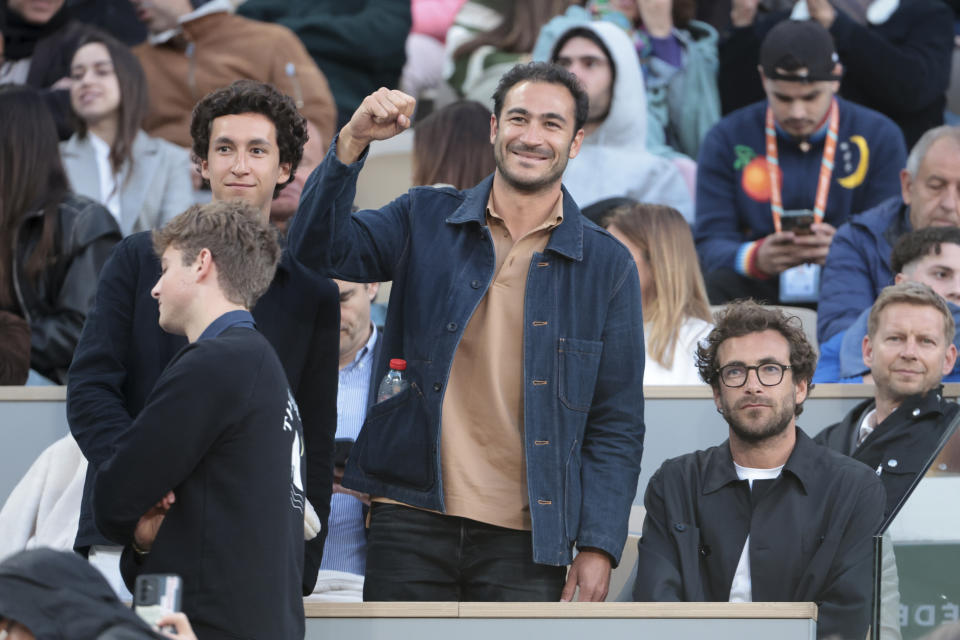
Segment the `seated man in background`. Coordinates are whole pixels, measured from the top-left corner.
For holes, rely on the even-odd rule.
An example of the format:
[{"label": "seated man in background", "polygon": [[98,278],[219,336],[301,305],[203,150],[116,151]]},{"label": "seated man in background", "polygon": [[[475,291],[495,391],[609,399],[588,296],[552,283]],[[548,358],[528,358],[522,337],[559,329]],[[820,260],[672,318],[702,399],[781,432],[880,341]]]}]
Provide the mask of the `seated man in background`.
[{"label": "seated man in background", "polygon": [[[903,235],[894,247],[891,257],[891,269],[896,275],[892,278],[895,285],[904,282],[917,282],[925,284],[946,300],[956,324],[960,325],[960,260],[960,227],[927,227]],[[814,382],[861,382],[861,376],[869,373],[869,369],[864,363],[862,355],[862,343],[868,332],[868,319],[871,312],[869,308],[863,310],[857,319],[850,327],[822,345]],[[945,381],[960,380],[960,373],[953,372],[946,377]],[[960,336],[955,334],[953,341],[960,349]]]},{"label": "seated man in background", "polygon": [[337,402],[337,453],[335,461],[333,493],[331,501],[327,542],[315,593],[326,594],[331,600],[362,599],[363,577],[365,572],[367,544],[365,526],[366,512],[370,502],[370,496],[342,487],[341,482],[352,442],[356,441],[369,407],[375,402],[377,386],[380,380],[372,374],[382,346],[381,332],[371,320],[371,304],[379,289],[379,283],[354,283],[335,279],[340,291],[340,343],[339,380]]},{"label": "seated man in background", "polygon": [[190,341],[168,363],[131,427],[114,440],[111,455],[96,471],[92,501],[98,530],[124,548],[121,570],[131,592],[138,574],[177,574],[183,579],[183,609],[202,638],[302,638],[305,630],[302,597],[304,496],[303,432],[298,409],[276,353],[257,328],[250,310],[272,281],[281,252],[276,233],[256,208],[242,200],[195,205],[153,234],[153,245],[163,270],[150,295],[158,302],[160,328]]},{"label": "seated man in background", "polygon": [[[103,268],[94,303],[83,330],[71,367],[67,395],[67,415],[70,428],[89,464],[75,547],[108,573],[116,573],[117,551],[96,529],[89,499],[93,473],[112,453],[114,440],[130,428],[167,363],[186,344],[184,338],[164,333],[158,325],[158,309],[149,293],[160,274],[160,264],[153,251],[149,232],[130,235],[119,244]],[[257,326],[277,352],[302,416],[308,473],[305,494],[316,511],[320,533],[307,542],[303,594],[312,592],[322,554],[331,490],[333,443],[335,429],[339,311],[336,286],[328,279],[313,275],[284,251],[273,282],[253,311]],[[306,136],[306,122],[291,99],[267,84],[244,80],[209,94],[195,108],[191,127],[199,170],[210,183],[214,201],[243,200],[255,206],[264,220],[269,219],[272,201],[297,170]]]},{"label": "seated man in background", "polygon": [[942,397],[941,378],[952,370],[957,358],[957,348],[953,343],[955,331],[954,318],[943,299],[927,286],[918,282],[902,282],[883,290],[870,311],[868,333],[862,343],[863,362],[869,367],[875,386],[875,396],[858,404],[841,421],[819,433],[815,441],[864,463],[880,477],[886,490],[887,514],[896,506],[932,454],[948,425],[960,407]]},{"label": "seated man in background", "polygon": [[326,80],[297,37],[287,28],[244,18],[232,13],[234,3],[217,0],[193,3],[189,0],[132,0],[137,7],[137,16],[148,25],[148,41],[133,48],[144,69],[151,91],[150,110],[142,126],[150,135],[164,138],[183,147],[191,147],[190,118],[194,105],[199,98],[240,78],[246,78],[271,84],[293,99],[305,117],[317,127],[326,146],[332,138],[336,122],[336,108]]},{"label": "seated man in background", "polygon": [[817,326],[818,340],[822,348],[853,323],[863,310],[868,309],[883,288],[893,283],[894,273],[889,262],[893,245],[906,232],[932,226],[960,226],[960,127],[942,126],[926,132],[911,150],[904,169],[900,171],[900,189],[898,194],[855,216],[838,230],[823,268]]},{"label": "seated man in background", "polygon": [[729,114],[708,133],[701,146],[698,167],[694,235],[711,304],[719,304],[747,296],[772,303],[817,302],[818,269],[827,256],[836,228],[853,214],[867,209],[898,193],[897,174],[906,156],[902,134],[893,122],[881,114],[836,97],[842,73],[830,34],[817,23],[787,21],[776,26],[765,38],[760,54],[760,73],[767,99]]},{"label": "seated man in background", "polygon": [[815,601],[820,605],[816,637],[864,638],[869,624],[872,592],[872,536],[882,520],[884,489],[872,470],[813,442],[795,423],[809,390],[816,355],[800,327],[780,311],[748,301],[733,303],[718,317],[716,327],[698,349],[697,362],[702,379],[711,385],[717,409],[729,425],[729,439],[719,446],[666,461],[650,480],[645,497],[646,510],[633,595],[636,601]]}]

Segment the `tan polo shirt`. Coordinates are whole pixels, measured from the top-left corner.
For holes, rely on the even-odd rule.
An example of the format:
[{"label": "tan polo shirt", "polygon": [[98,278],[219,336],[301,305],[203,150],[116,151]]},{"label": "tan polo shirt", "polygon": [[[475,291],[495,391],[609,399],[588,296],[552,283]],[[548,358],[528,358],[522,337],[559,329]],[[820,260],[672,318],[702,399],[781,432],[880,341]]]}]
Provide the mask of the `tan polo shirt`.
[{"label": "tan polo shirt", "polygon": [[494,280],[467,325],[455,354],[441,412],[441,458],[445,513],[512,529],[531,530],[531,524],[526,477],[523,429],[523,320],[527,273],[534,253],[543,251],[549,241],[551,230],[563,221],[562,198],[558,198],[553,210],[543,223],[519,239],[512,238],[502,219],[494,210],[491,193],[486,218],[494,243],[496,258]]}]

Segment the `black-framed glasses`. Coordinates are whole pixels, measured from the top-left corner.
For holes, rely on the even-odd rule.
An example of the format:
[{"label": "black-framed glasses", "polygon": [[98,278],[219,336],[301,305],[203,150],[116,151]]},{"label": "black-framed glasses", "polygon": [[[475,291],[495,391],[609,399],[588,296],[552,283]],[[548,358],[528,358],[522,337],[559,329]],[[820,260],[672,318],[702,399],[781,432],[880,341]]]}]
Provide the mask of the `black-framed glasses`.
[{"label": "black-framed glasses", "polygon": [[729,364],[719,369],[719,376],[722,383],[727,387],[738,388],[745,385],[751,370],[755,371],[760,384],[764,386],[776,386],[782,381],[785,371],[792,367],[772,362],[753,366],[738,364]]}]

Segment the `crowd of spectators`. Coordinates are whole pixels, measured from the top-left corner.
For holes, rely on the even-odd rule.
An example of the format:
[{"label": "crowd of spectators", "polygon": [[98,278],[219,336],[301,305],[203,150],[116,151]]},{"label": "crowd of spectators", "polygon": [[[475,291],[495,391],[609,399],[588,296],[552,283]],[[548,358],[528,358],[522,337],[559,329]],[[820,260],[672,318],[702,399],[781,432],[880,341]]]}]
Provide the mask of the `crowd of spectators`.
[{"label": "crowd of spectators", "polygon": [[[708,384],[730,429],[731,446],[666,466],[648,495],[648,510],[689,507],[662,504],[663,478],[688,476],[696,466],[736,463],[740,480],[770,479],[739,472],[750,439],[737,430],[735,388],[776,388],[788,367],[724,371],[731,343],[749,352],[757,335],[780,334],[791,363],[809,347],[777,316],[734,301],[750,298],[765,306],[798,305],[815,310],[819,353],[791,378],[797,415],[813,382],[875,382],[877,394],[816,440],[872,467],[887,464],[890,450],[930,450],[957,407],[939,396],[940,382],[960,379],[960,128],[948,105],[960,7],[945,0],[350,0],[0,0],[0,384],[69,384],[71,429],[90,464],[76,549],[84,553],[120,553],[96,528],[90,494],[94,475],[116,453],[105,443],[132,425],[165,367],[187,342],[160,332],[150,289],[160,272],[149,236],[195,203],[244,199],[284,234],[294,229],[270,288],[252,314],[277,352],[303,416],[307,491],[322,527],[307,547],[303,591],[359,598],[366,566],[365,522],[420,526],[389,503],[399,502],[527,532],[551,499],[528,503],[520,466],[501,465],[490,449],[463,465],[463,451],[483,441],[475,432],[456,442],[435,436],[427,471],[460,490],[438,498],[432,476],[415,485],[408,470],[424,442],[365,444],[366,465],[396,465],[403,470],[361,469],[321,447],[358,440],[386,360],[403,355],[434,376],[418,393],[436,427],[471,414],[533,429],[537,404],[488,406],[477,380],[515,381],[507,370],[530,345],[488,318],[520,304],[529,261],[554,250],[584,251],[551,244],[577,207],[610,266],[627,258],[605,244],[611,236],[628,249],[640,288],[632,324],[645,352],[642,386]],[[420,277],[414,252],[428,246],[459,264],[425,261],[451,289],[480,253],[466,240],[423,231],[426,202],[459,224],[477,218],[492,240],[490,295],[473,305],[484,325],[446,318],[436,334],[397,337],[426,320],[424,293],[403,283]],[[317,218],[347,215],[357,172],[367,156],[340,143],[389,139],[410,125],[410,181],[417,188],[376,214],[361,212],[356,233]],[[551,141],[570,121],[505,142],[504,76],[529,63],[569,74],[532,71],[534,83],[562,86],[572,76],[576,133],[564,151]],[[465,197],[507,173],[508,156],[519,155],[521,171],[542,160],[560,167],[564,190],[549,220],[514,237],[501,203]],[[656,567],[637,586],[636,597],[697,599],[695,591],[671,592],[655,579],[674,580],[659,522],[650,520],[640,560]],[[477,503],[471,473],[494,477],[512,474],[496,495],[523,493],[508,519]],[[884,352],[878,336],[902,330],[913,337],[931,326],[936,352]],[[735,564],[704,576],[699,599],[728,599],[744,568]],[[918,363],[927,373],[917,385],[898,386],[885,369],[891,357]],[[600,352],[587,340],[567,348],[587,370],[600,365]],[[339,288],[339,382],[333,386],[333,287]],[[384,326],[376,320],[377,281],[395,280]],[[395,567],[381,536],[374,566],[378,587]],[[913,439],[904,439],[901,406],[924,411]],[[836,456],[834,467],[874,493],[877,485]],[[884,475],[887,513],[906,490]],[[857,527],[869,530],[880,516],[873,498]],[[490,342],[490,367],[463,364]],[[579,547],[617,562],[606,541]],[[525,126],[533,117],[523,102],[509,126]],[[590,391],[581,403],[563,397],[563,406],[587,414]],[[629,292],[607,281],[610,305]],[[791,446],[810,455],[814,444],[801,436]],[[367,597],[414,593],[390,586]],[[517,250],[522,253],[523,279],[512,270]],[[486,283],[476,275],[464,281],[472,292]]]}]

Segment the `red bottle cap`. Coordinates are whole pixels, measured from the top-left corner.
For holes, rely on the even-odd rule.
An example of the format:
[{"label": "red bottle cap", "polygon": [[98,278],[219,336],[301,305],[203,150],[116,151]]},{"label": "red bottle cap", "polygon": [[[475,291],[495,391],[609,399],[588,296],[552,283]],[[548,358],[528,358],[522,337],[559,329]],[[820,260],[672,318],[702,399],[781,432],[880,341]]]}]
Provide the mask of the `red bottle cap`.
[{"label": "red bottle cap", "polygon": [[390,369],[401,371],[405,370],[407,366],[406,360],[402,359],[391,359],[389,362]]}]

